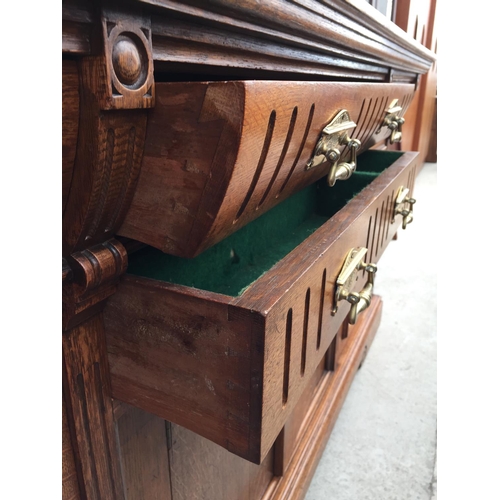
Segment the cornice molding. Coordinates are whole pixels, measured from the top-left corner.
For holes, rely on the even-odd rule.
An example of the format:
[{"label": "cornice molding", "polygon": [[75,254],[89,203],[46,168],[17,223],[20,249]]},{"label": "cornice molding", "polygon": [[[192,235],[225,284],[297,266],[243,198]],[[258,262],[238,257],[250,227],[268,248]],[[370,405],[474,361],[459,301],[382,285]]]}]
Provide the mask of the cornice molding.
[{"label": "cornice molding", "polygon": [[[427,73],[435,59],[435,54],[418,43],[367,3],[360,0],[270,0],[263,3],[256,0],[213,0],[209,1],[151,0],[137,0],[126,3],[142,10],[143,14],[151,18],[153,57],[158,68],[189,67],[191,72],[203,73],[205,67],[272,72],[291,73],[334,79],[350,79],[380,81],[389,81],[391,73],[407,74],[407,81],[415,80],[415,75]],[[63,53],[85,54],[90,52],[92,13],[91,5],[83,0],[63,6]]]}]

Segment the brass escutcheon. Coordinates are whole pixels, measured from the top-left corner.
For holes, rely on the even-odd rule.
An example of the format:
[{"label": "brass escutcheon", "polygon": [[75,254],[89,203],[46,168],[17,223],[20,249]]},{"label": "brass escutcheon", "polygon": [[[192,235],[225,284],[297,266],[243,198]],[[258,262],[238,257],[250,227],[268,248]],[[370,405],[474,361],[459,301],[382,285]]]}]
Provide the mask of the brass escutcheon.
[{"label": "brass escutcheon", "polygon": [[[334,296],[334,305],[331,312],[332,316],[337,313],[339,303],[343,300],[348,301],[351,305],[348,318],[349,323],[355,325],[359,314],[370,306],[374,287],[374,276],[377,270],[377,266],[372,263],[365,263],[363,260],[367,252],[367,248],[363,247],[356,247],[349,251],[345,260],[341,271],[335,283],[336,290]],[[368,273],[367,281],[360,293],[353,291],[357,279],[357,275],[359,270],[364,270]]]},{"label": "brass escutcheon", "polygon": [[394,204],[392,223],[394,223],[397,215],[402,215],[403,219],[402,224],[402,228],[405,229],[407,225],[413,221],[413,206],[416,202],[415,198],[409,197],[410,190],[402,185],[398,191]]},{"label": "brass escutcheon", "polygon": [[[316,145],[313,156],[306,165],[306,171],[328,161],[332,163],[327,179],[329,186],[333,187],[337,180],[347,180],[356,169],[357,163],[356,157],[357,151],[361,144],[359,140],[350,138],[348,134],[349,130],[357,126],[355,122],[351,121],[348,111],[342,109],[322,131],[321,135]],[[346,146],[350,149],[351,155],[350,161],[339,163],[341,146]]]}]

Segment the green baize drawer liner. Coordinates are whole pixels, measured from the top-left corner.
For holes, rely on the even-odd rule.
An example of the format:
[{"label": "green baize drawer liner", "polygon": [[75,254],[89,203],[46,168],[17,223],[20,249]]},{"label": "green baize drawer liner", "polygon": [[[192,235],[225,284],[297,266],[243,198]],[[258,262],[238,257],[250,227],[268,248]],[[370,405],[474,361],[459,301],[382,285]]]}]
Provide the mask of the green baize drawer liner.
[{"label": "green baize drawer liner", "polygon": [[368,150],[358,157],[357,169],[349,180],[337,182],[333,188],[328,187],[324,178],[290,197],[266,213],[193,259],[188,259],[165,254],[159,250],[149,247],[132,254],[129,259],[128,272],[131,274],[237,297],[242,294],[244,290],[296,247],[344,206],[401,156],[403,152]]}]

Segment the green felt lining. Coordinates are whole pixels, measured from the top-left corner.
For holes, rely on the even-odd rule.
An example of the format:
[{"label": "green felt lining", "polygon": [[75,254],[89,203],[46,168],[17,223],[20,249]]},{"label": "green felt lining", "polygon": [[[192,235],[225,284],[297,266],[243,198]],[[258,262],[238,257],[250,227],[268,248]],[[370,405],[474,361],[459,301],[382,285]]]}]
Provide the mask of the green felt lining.
[{"label": "green felt lining", "polygon": [[193,259],[187,259],[169,255],[149,247],[130,255],[128,273],[142,276],[233,296],[241,295],[246,288],[297,246],[323,224],[404,153],[398,152],[368,151],[359,156],[357,170],[349,180],[336,183],[335,188],[329,188],[323,179],[293,195],[266,213]]}]

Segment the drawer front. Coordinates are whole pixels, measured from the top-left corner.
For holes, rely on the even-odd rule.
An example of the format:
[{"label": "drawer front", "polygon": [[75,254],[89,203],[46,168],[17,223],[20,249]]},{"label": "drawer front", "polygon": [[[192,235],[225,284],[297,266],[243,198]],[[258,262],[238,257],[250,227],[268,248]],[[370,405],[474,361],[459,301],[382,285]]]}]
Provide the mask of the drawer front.
[{"label": "drawer front", "polygon": [[[139,179],[131,206],[118,234],[140,241],[173,255],[192,258],[267,211],[287,197],[324,176],[330,167],[326,161],[312,169],[306,168],[323,129],[340,110],[346,109],[357,126],[350,133],[351,138],[360,140],[359,153],[391,134],[387,126],[382,126],[388,108],[396,98],[401,109],[395,114],[402,116],[408,107],[414,94],[414,86],[407,84],[381,84],[367,83],[237,81],[233,82],[156,83],[156,106],[149,114],[144,155]],[[346,146],[339,146],[343,159],[350,154]]]},{"label": "drawer front", "polygon": [[[405,153],[316,231],[238,296],[234,297],[137,276],[127,276],[114,296],[109,300],[105,312],[107,339],[113,396],[192,430],[250,461],[260,463],[267,454],[298,401],[351,307],[347,301],[340,302],[336,313],[332,315],[336,281],[350,248],[367,247],[366,260],[375,264],[401,224],[401,215],[394,216],[394,204],[399,188],[405,186],[412,192],[417,165],[417,153]],[[359,270],[356,291],[363,289],[368,275]]]}]

